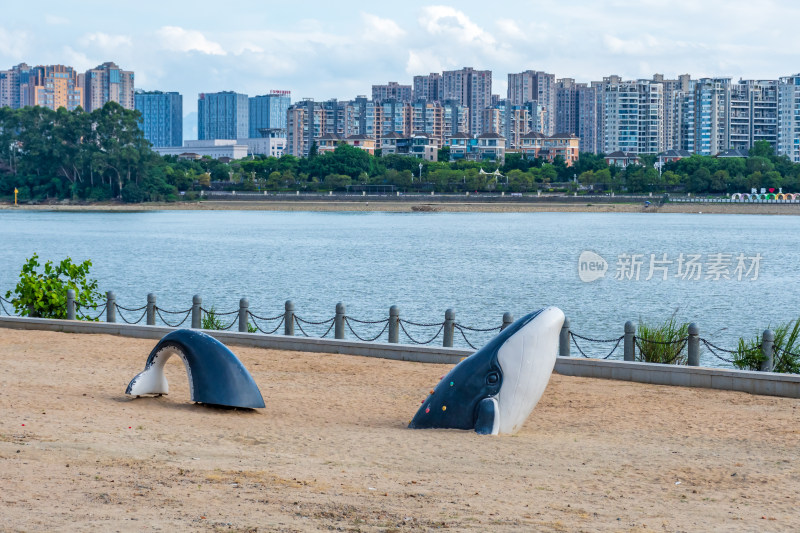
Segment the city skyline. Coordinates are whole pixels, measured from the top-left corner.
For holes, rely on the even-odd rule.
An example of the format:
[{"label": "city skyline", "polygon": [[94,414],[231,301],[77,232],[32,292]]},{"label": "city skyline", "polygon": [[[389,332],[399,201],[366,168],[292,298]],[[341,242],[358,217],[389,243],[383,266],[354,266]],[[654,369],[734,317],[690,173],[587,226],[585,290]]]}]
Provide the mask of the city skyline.
[{"label": "city skyline", "polygon": [[[83,3],[80,9],[48,1],[42,6],[47,15],[34,17],[20,4],[7,5],[0,26],[0,63],[5,69],[20,62],[73,65],[80,72],[111,60],[137,73],[136,88],[179,92],[192,102],[198,93],[231,90],[256,96],[278,88],[292,91],[293,98],[344,99],[370,94],[372,85],[395,81],[409,85],[414,75],[471,67],[494,71],[493,94],[506,95],[506,74],[530,69],[554,73],[556,77],[590,82],[615,73],[625,79],[648,77],[657,72],[669,78],[688,72],[694,77],[773,78],[794,74],[791,51],[799,44],[791,24],[800,10],[790,2],[705,2],[701,7],[688,2],[630,1],[578,2],[568,6],[552,1],[500,1],[488,15],[483,4],[467,1],[457,3],[408,2],[402,11],[386,5],[312,3],[310,9],[298,10],[284,4],[244,2],[229,10],[208,2],[160,4],[146,0],[138,3],[136,12],[94,2]],[[185,137],[196,138],[196,109],[188,104],[184,110]]]}]

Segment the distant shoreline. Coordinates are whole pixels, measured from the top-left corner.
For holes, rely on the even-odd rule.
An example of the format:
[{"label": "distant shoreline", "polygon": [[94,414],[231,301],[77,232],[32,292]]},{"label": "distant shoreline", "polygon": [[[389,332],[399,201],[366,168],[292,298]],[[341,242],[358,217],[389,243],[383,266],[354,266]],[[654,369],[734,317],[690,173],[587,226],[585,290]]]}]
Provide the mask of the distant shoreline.
[{"label": "distant shoreline", "polygon": [[592,213],[687,213],[722,214],[800,215],[800,204],[776,204],[668,203],[660,207],[653,205],[645,208],[643,203],[594,203],[588,199],[586,203],[551,201],[540,201],[533,203],[511,202],[484,202],[473,200],[469,202],[441,201],[420,197],[418,201],[372,201],[368,199],[327,201],[323,200],[259,200],[255,201],[239,200],[211,200],[200,202],[191,202],[127,204],[112,202],[85,204],[46,204],[13,206],[9,203],[0,203],[0,211],[27,210],[66,212],[119,212],[211,210],[282,211],[349,212],[456,212],[501,213],[571,212]]}]

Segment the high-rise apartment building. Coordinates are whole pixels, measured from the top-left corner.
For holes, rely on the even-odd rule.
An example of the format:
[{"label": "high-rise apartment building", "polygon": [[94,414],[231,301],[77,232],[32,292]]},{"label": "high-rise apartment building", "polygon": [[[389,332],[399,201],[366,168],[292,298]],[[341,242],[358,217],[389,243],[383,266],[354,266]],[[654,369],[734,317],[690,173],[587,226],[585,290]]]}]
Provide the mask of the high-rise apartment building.
[{"label": "high-rise apartment building", "polygon": [[434,139],[441,145],[444,134],[444,107],[438,102],[419,100],[411,104],[406,105],[407,112],[406,117],[407,128],[410,135],[425,134]]},{"label": "high-rise apartment building", "polygon": [[331,99],[321,103],[322,121],[322,128],[323,134],[330,134],[344,137],[348,137],[348,121],[352,122],[352,107],[349,101],[342,101],[335,99]]},{"label": "high-rise apartment building", "polygon": [[345,138],[358,128],[358,108],[350,102],[333,99],[322,102],[316,102],[312,99],[307,98],[290,106],[287,112],[286,154],[302,157],[308,156],[313,143],[324,135]]},{"label": "high-rise apartment building", "polygon": [[390,133],[397,133],[405,135],[410,135],[407,119],[406,105],[400,102],[391,100],[385,102],[375,103],[376,122],[377,126],[376,133],[376,142],[379,143],[382,137]]},{"label": "high-rise apartment building", "polygon": [[396,82],[389,82],[385,85],[372,85],[372,100],[375,102],[382,102],[388,100],[395,100],[406,103],[412,101],[412,85],[401,85]]},{"label": "high-rise apartment building", "polygon": [[544,134],[553,135],[556,124],[556,91],[555,76],[544,72],[530,70],[519,73],[508,73],[508,88],[507,97],[512,105],[522,105],[530,101],[535,101],[542,105],[545,111]]},{"label": "high-rise apartment building", "polygon": [[778,136],[777,151],[778,155],[786,155],[793,163],[800,163],[800,73],[795,75],[780,78],[778,88]]},{"label": "high-rise apartment building", "polygon": [[163,92],[157,91],[149,92],[137,91],[134,96],[135,104],[135,109],[141,113],[140,125],[146,139],[156,147],[178,147],[183,145],[183,108],[182,95],[176,92]]},{"label": "high-rise apartment building", "polygon": [[778,80],[741,80],[737,83],[731,85],[731,92],[729,126],[730,131],[729,148],[747,151],[758,141],[767,141],[776,151],[778,142]]},{"label": "high-rise apartment building", "polygon": [[598,109],[597,100],[597,88],[595,85],[579,84],[576,91],[578,100],[577,123],[577,129],[575,133],[579,138],[579,148],[580,152],[586,152],[597,153],[602,151],[602,138],[598,137],[598,124],[602,118],[602,108]]},{"label": "high-rise apartment building", "polygon": [[83,105],[83,91],[78,73],[72,67],[61,65],[38,66],[31,68],[21,68],[28,66],[23,64],[7,72],[7,97],[11,107],[40,106],[55,110],[61,107],[72,110]]},{"label": "high-rise apartment building", "polygon": [[609,83],[604,88],[603,112],[604,118],[604,132],[603,151],[607,153],[618,151],[634,153],[639,153],[639,90],[634,82],[622,82],[620,83]]},{"label": "high-rise apartment building", "polygon": [[[17,94],[18,92],[18,84],[15,85],[12,71],[8,70],[9,71],[0,71],[0,107],[18,107],[18,102],[16,106],[12,105],[12,96],[16,85]],[[17,95],[17,103],[18,101],[18,94]]]},{"label": "high-rise apartment building", "polygon": [[286,154],[302,157],[307,157],[314,140],[322,135],[322,115],[320,107],[313,99],[307,98],[290,106],[287,112],[287,133]]},{"label": "high-rise apartment building", "polygon": [[462,134],[468,130],[470,111],[468,107],[454,102],[442,103],[443,107],[443,144],[449,144],[449,140],[455,135]]},{"label": "high-rise apartment building", "polygon": [[731,85],[730,78],[704,78],[698,80],[695,86],[693,107],[694,115],[694,153],[702,155],[715,155],[730,148],[730,119]]},{"label": "high-rise apartment building", "polygon": [[442,75],[438,73],[431,73],[427,75],[414,76],[413,81],[413,100],[441,101],[443,98],[443,94]]},{"label": "high-rise apartment building", "polygon": [[476,136],[484,131],[482,120],[483,118],[482,110],[491,106],[492,95],[491,91],[492,85],[492,74],[491,70],[477,71],[470,67],[459,70],[442,72],[442,102],[453,101],[470,109],[468,133]]},{"label": "high-rise apartment building", "polygon": [[247,138],[249,133],[249,99],[247,95],[228,91],[214,93],[200,93],[198,99],[198,140],[235,139]]},{"label": "high-rise apartment building", "polygon": [[675,149],[686,150],[690,152],[694,152],[694,140],[695,100],[694,96],[695,92],[696,80],[691,80],[688,90],[681,92],[675,96],[676,105],[677,107],[676,112],[678,116],[677,132],[677,136],[675,140]]},{"label": "high-rise apartment building", "polygon": [[278,130],[286,130],[287,110],[291,104],[291,92],[283,90],[273,90],[268,94],[249,98],[248,107],[248,138],[255,138],[265,137]]},{"label": "high-rise apartment building", "polygon": [[663,97],[663,132],[664,137],[662,143],[665,149],[679,149],[679,144],[681,121],[681,100],[686,93],[690,91],[692,84],[690,75],[687,74],[678,76],[678,78],[673,80],[665,79],[663,75],[659,74],[655,74],[651,82],[661,84],[663,87],[662,91]]},{"label": "high-rise apartment building", "polygon": [[659,153],[664,150],[663,93],[663,84],[643,80],[614,83],[606,83],[604,89],[604,151],[608,153],[619,151],[627,153]]},{"label": "high-rise apartment building", "polygon": [[587,85],[577,83],[571,78],[556,79],[555,86],[556,101],[555,108],[555,131],[562,133],[568,133],[577,134],[578,129],[579,111],[579,88]]},{"label": "high-rise apartment building", "polygon": [[542,108],[537,102],[531,101],[523,105],[512,105],[508,99],[502,99],[493,107],[483,111],[484,117],[484,126],[489,133],[495,133],[501,135],[505,140],[505,147],[515,149],[521,147],[521,140],[523,136],[534,131],[540,132],[542,125]]},{"label": "high-rise apartment building", "polygon": [[100,108],[108,102],[113,101],[119,103],[123,108],[132,110],[135,106],[134,97],[134,73],[130,71],[125,71],[112,62],[106,62],[93,69],[88,70],[84,76],[84,107],[86,111],[92,111]]}]

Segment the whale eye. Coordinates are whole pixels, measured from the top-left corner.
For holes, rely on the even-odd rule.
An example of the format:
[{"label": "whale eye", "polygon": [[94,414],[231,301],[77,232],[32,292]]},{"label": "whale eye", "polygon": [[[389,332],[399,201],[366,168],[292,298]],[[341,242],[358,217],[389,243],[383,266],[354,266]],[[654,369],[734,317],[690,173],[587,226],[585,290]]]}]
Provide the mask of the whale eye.
[{"label": "whale eye", "polygon": [[486,383],[490,385],[496,385],[499,381],[500,377],[498,373],[493,371],[488,374],[486,378]]}]

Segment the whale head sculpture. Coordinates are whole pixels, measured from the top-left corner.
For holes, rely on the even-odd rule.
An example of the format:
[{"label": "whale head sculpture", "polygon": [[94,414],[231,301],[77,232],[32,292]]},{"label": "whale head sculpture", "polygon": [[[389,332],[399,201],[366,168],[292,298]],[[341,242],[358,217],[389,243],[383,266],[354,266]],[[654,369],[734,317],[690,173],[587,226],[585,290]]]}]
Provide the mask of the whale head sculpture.
[{"label": "whale head sculpture", "polygon": [[560,332],[565,318],[563,312],[555,307],[548,307],[521,318],[502,331],[482,348],[456,365],[441,381],[423,403],[408,427],[417,429],[430,428],[473,429],[480,434],[513,434],[519,430],[543,394],[556,363]]},{"label": "whale head sculpture", "polygon": [[184,363],[188,376],[192,401],[214,405],[247,408],[264,408],[265,404],[258,388],[250,374],[238,358],[223,344],[207,334],[192,330],[182,329],[171,332],[162,338],[151,352],[146,362],[145,369],[131,380],[126,390],[127,395],[168,394],[169,390],[168,383],[164,373],[164,365],[173,354],[179,356]]}]

